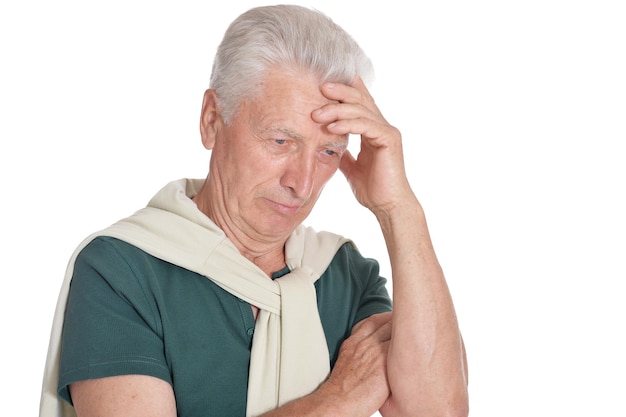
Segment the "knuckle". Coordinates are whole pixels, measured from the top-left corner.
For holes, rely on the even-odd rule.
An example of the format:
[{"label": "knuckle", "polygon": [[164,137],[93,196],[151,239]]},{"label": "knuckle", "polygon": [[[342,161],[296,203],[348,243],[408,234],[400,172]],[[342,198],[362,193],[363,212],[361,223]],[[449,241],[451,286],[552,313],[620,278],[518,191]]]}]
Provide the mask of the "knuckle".
[{"label": "knuckle", "polygon": [[368,318],[361,321],[354,326],[352,331],[352,335],[362,336],[366,336],[372,333],[376,328],[375,323],[373,323],[371,319]]},{"label": "knuckle", "polygon": [[357,341],[354,337],[349,337],[351,338],[346,339],[341,345],[339,350],[340,354],[348,352],[354,350],[356,345]]}]

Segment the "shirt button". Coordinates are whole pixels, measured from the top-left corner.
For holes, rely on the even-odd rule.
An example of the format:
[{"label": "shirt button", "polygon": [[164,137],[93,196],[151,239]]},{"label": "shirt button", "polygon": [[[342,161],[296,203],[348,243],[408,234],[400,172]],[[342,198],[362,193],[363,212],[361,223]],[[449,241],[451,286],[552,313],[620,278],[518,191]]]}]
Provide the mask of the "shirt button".
[{"label": "shirt button", "polygon": [[248,336],[252,336],[254,333],[254,328],[248,328],[246,332]]}]

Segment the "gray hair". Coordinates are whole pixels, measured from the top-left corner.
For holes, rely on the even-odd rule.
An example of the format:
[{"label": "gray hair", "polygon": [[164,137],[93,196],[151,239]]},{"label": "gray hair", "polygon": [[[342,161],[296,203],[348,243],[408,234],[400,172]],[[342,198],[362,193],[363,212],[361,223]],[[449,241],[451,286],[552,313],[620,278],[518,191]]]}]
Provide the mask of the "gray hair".
[{"label": "gray hair", "polygon": [[229,124],[237,109],[244,99],[254,96],[258,91],[259,83],[268,70],[274,67],[297,70],[308,70],[319,77],[320,83],[327,81],[350,83],[358,76],[368,83],[373,77],[373,67],[370,60],[352,37],[328,17],[318,11],[300,6],[288,5],[279,5],[254,8],[242,14],[230,24],[218,49],[214,60],[210,83],[210,87],[216,91],[218,102],[224,122]]}]

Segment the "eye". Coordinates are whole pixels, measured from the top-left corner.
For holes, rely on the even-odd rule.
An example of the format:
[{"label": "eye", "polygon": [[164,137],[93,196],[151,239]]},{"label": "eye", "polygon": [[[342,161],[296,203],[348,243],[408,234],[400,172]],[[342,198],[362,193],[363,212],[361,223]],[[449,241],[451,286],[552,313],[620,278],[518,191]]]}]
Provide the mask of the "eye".
[{"label": "eye", "polygon": [[339,161],[343,154],[343,149],[333,148],[326,148],[320,150],[319,157],[321,162],[328,163],[335,163]]},{"label": "eye", "polygon": [[337,146],[331,146],[324,149],[323,148],[323,152],[326,156],[333,157],[342,157],[346,150],[347,146],[339,145]]},{"label": "eye", "polygon": [[294,145],[293,141],[288,138],[270,138],[265,142],[268,147],[269,151],[275,154],[286,154],[290,152],[294,149]]}]

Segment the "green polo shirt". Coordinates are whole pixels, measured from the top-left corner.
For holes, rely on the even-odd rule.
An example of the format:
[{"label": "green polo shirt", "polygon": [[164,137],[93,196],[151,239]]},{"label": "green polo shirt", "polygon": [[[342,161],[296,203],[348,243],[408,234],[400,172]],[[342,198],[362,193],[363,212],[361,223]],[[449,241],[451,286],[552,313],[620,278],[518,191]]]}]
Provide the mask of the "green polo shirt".
[{"label": "green polo shirt", "polygon": [[[179,417],[245,416],[249,361],[255,322],[250,305],[224,290],[205,277],[154,257],[127,243],[111,237],[98,237],[82,250],[76,261],[64,322],[59,381],[59,395],[71,403],[67,385],[81,380],[127,374],[140,374],[158,377],[170,383],[174,389]],[[352,245],[344,244],[337,253],[327,270],[315,284],[319,312],[329,348],[331,367],[335,363],[341,343],[348,337],[354,324],[370,315],[391,310],[391,302],[376,261],[362,257]],[[274,279],[288,272],[287,268],[274,274]]]}]

